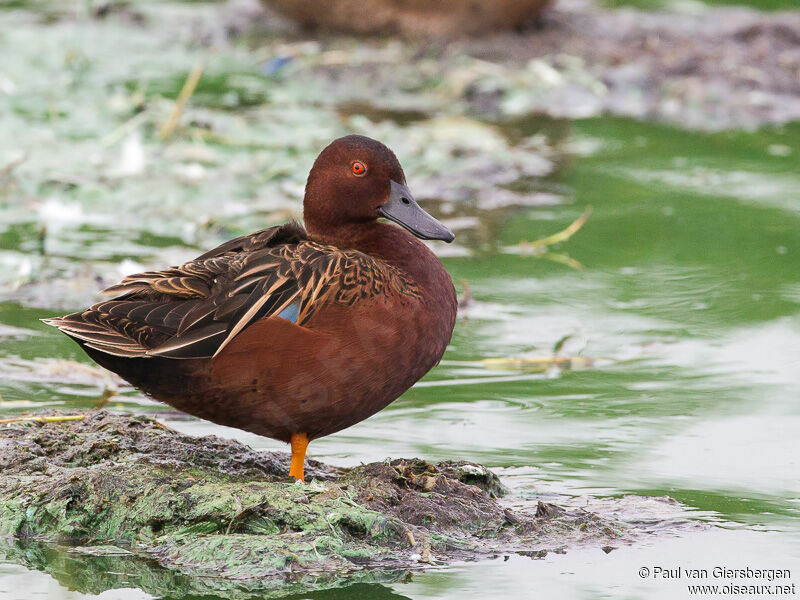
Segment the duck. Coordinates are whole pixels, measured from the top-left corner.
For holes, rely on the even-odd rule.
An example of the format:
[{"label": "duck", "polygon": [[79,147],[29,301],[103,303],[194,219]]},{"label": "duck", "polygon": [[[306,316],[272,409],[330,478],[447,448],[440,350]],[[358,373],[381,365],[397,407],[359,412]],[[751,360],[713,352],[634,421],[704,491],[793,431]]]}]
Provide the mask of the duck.
[{"label": "duck", "polygon": [[43,320],[76,341],[89,357],[151,397],[198,418],[288,443],[291,449],[290,477],[303,481],[308,442],[357,424],[391,404],[438,363],[450,342],[456,320],[457,298],[449,273],[424,240],[454,241],[454,233],[420,207],[409,189],[403,169],[394,153],[382,142],[357,134],[334,139],[317,157],[308,176],[303,203],[303,224],[292,221],[233,239],[179,266],[129,275],[100,293],[109,297],[84,310]]},{"label": "duck", "polygon": [[261,0],[263,5],[298,23],[302,28],[359,34],[403,35],[413,37],[454,39],[513,29],[535,20],[555,0],[438,0],[434,2],[427,0],[321,0],[315,2],[299,2],[295,0]]}]

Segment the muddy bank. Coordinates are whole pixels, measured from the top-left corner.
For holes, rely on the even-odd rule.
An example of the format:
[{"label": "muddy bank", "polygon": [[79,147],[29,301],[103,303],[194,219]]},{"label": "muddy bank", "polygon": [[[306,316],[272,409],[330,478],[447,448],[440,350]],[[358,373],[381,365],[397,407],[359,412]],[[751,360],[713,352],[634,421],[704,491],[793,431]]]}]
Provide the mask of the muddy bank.
[{"label": "muddy bank", "polygon": [[[547,11],[537,29],[518,36],[506,35],[472,45],[471,54],[491,60],[518,62],[544,56],[556,72],[549,75],[554,89],[540,98],[520,103],[525,109],[538,108],[553,116],[580,117],[606,113],[638,118],[667,120],[686,127],[704,129],[749,128],[768,123],[781,123],[800,119],[800,12],[764,13],[742,7],[712,8],[697,6],[688,13],[651,12],[632,9],[605,9],[585,0],[561,0],[553,10]],[[578,78],[584,70],[589,79],[583,83]],[[478,94],[474,102],[492,102]]]},{"label": "muddy bank", "polygon": [[288,455],[255,451],[237,442],[213,437],[194,438],[175,432],[149,418],[98,411],[77,422],[19,422],[3,425],[0,431],[0,535],[10,539],[72,545],[72,554],[115,560],[151,559],[160,567],[182,574],[251,582],[260,589],[289,581],[305,586],[325,585],[349,578],[373,581],[432,565],[509,553],[539,556],[580,544],[608,548],[632,541],[636,528],[583,510],[569,510],[547,503],[502,500],[505,489],[494,473],[477,464],[450,460],[433,465],[419,459],[399,459],[342,470],[311,461],[308,484],[297,484],[287,477]]},{"label": "muddy bank", "polygon": [[[326,48],[335,48],[340,57],[332,61],[330,56],[314,73],[327,81],[327,88],[364,99],[361,89],[369,89],[376,104],[432,109],[448,114],[458,107],[470,114],[491,120],[534,113],[569,119],[611,115],[668,121],[684,127],[700,129],[750,128],[769,123],[783,123],[800,119],[800,12],[765,13],[741,7],[710,8],[698,5],[685,12],[655,12],[627,8],[607,9],[589,0],[561,0],[523,29],[446,44],[441,42],[389,44],[395,66],[386,70],[387,47],[373,40],[350,41],[346,38],[314,38]],[[419,97],[397,102],[411,90]],[[436,93],[446,102],[429,104]],[[365,47],[374,52],[365,62]]]}]

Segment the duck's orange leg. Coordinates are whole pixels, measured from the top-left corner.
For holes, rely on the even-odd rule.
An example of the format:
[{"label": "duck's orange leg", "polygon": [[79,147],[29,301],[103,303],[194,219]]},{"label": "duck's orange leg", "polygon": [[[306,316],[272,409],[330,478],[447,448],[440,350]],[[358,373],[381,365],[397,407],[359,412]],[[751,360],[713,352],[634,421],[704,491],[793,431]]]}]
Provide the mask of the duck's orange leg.
[{"label": "duck's orange leg", "polygon": [[291,451],[292,449],[291,465],[289,475],[298,479],[304,482],[304,465],[305,455],[309,441],[306,433],[296,433],[291,435]]}]

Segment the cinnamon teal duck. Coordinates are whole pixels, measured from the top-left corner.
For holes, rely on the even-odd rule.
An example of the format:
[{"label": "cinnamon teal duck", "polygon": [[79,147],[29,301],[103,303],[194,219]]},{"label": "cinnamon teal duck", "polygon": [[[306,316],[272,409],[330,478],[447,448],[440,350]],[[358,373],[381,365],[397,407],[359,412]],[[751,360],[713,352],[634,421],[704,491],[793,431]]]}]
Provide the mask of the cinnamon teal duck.
[{"label": "cinnamon teal duck", "polygon": [[[180,266],[131,275],[103,291],[116,296],[77,313],[44,320],[75,340],[91,358],[154,398],[197,417],[290,443],[292,452],[290,475],[302,481],[307,442],[353,425],[381,410],[414,384],[440,360],[451,337],[456,317],[456,293],[445,267],[420,239],[453,241],[453,233],[419,206],[407,187],[404,172],[390,148],[365,136],[350,135],[333,141],[317,158],[307,180],[304,202],[304,227],[295,222],[268,228],[232,240]],[[383,222],[381,216],[402,226]]]},{"label": "cinnamon teal duck", "polygon": [[360,34],[408,35],[425,37],[464,38],[493,31],[511,30],[533,21],[553,0],[377,0],[261,0],[263,4],[294,20],[303,27]]}]

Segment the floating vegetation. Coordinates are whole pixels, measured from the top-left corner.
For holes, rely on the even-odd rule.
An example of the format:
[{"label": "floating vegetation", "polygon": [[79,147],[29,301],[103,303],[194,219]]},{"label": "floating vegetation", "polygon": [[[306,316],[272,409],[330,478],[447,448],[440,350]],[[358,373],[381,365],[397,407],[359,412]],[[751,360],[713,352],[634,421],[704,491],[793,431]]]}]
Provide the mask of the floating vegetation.
[{"label": "floating vegetation", "polygon": [[506,249],[507,252],[519,253],[525,255],[531,255],[539,258],[543,258],[566,265],[573,269],[580,270],[584,268],[581,263],[565,254],[551,251],[550,247],[566,242],[584,226],[591,214],[591,207],[588,207],[585,211],[566,228],[556,233],[534,241],[522,241],[515,246]]},{"label": "floating vegetation", "polygon": [[570,357],[555,357],[525,357],[503,358],[487,358],[482,360],[481,363],[485,368],[496,370],[508,370],[538,372],[545,372],[555,369],[562,369],[575,370],[589,367],[593,365],[595,361],[589,358],[580,356]]}]

